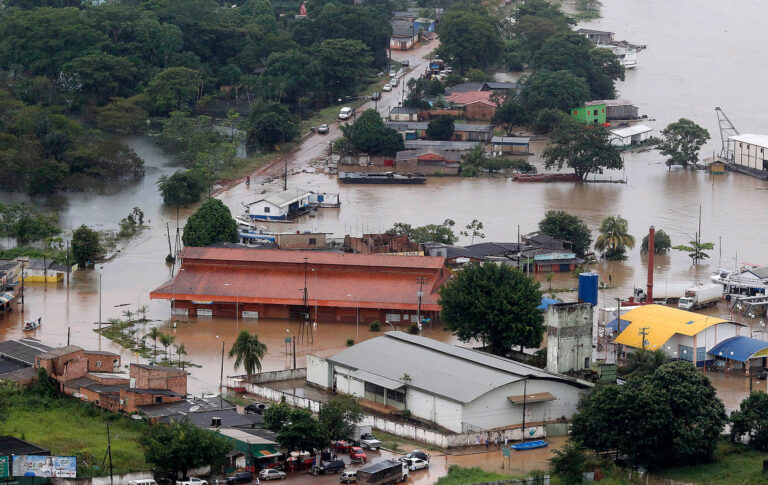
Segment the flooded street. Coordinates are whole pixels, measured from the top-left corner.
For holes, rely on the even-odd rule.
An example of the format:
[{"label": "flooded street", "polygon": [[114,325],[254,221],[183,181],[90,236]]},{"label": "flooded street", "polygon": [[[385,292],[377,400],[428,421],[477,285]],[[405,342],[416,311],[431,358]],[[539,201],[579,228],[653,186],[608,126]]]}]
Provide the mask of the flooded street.
[{"label": "flooded street", "polygon": [[[762,215],[768,192],[762,191],[768,184],[743,175],[729,173],[721,177],[679,169],[669,172],[656,151],[624,154],[626,169],[599,177],[627,180],[627,184],[518,184],[502,178],[430,178],[425,186],[340,186],[332,176],[305,172],[290,177],[288,186],[341,193],[342,208],[321,210],[316,218],[302,218],[295,224],[266,225],[275,231],[312,230],[332,232],[336,236],[384,231],[397,221],[418,225],[454,219],[458,229],[477,218],[485,224],[486,241],[516,241],[519,233],[531,232],[547,210],[565,209],[583,218],[594,232],[604,217],[619,214],[627,218],[638,243],[625,262],[592,265],[612,287],[601,296],[609,306],[611,298],[629,296],[633,287],[645,285],[646,259],[639,252],[640,241],[650,225],[666,230],[674,244],[685,244],[697,230],[699,206],[702,210],[702,240],[717,244],[708,261],[696,268],[685,253],[677,252],[656,258],[656,285],[678,281],[704,281],[716,267],[733,267],[738,263],[768,264],[768,219]],[[172,325],[168,301],[148,302],[148,293],[171,277],[171,268],[164,263],[167,248],[166,223],[175,224],[175,211],[163,207],[155,183],[160,176],[175,171],[172,159],[147,138],[132,139],[131,146],[145,159],[148,175],[139,183],[122,187],[112,194],[66,194],[43,207],[59,209],[62,225],[68,229],[84,223],[100,228],[112,228],[136,205],[143,209],[150,226],[129,242],[117,258],[92,270],[74,272],[70,285],[27,285],[24,317],[18,304],[14,313],[0,315],[0,339],[21,336],[22,318],[43,315],[43,327],[33,335],[52,345],[66,344],[68,326],[73,344],[120,352],[120,348],[93,332],[99,313],[99,273],[102,277],[102,320],[121,316],[123,309],[149,304],[149,317],[187,347],[186,359],[201,367],[191,368],[190,392],[213,392],[218,389],[222,341],[231,343],[240,329],[254,330],[270,349],[264,363],[265,371],[292,367],[294,357],[286,355],[284,337],[296,332],[296,321],[204,319]],[[721,106],[742,132],[768,133],[768,100],[763,96],[759,50],[762,46],[762,19],[768,15],[768,4],[757,0],[738,0],[738,9],[710,0],[651,1],[642,3],[603,0],[602,18],[585,26],[616,32],[616,38],[649,46],[638,55],[639,69],[628,72],[626,81],[618,84],[621,96],[632,100],[656,131],[680,117],[687,117],[709,129],[713,138],[701,154],[708,155],[720,145],[714,106]],[[344,348],[346,339],[357,333],[352,325],[319,323],[312,343],[301,342],[297,348],[297,366],[304,366],[306,352],[330,355]],[[289,167],[298,168],[326,155],[328,143],[339,129],[334,125],[330,136],[315,135],[290,156]],[[279,190],[279,182],[261,186],[262,178],[254,178],[250,188],[240,183],[219,196],[237,214],[242,203],[267,190]],[[747,379],[721,376],[718,386],[730,409],[746,394]],[[574,288],[577,281],[568,274],[557,274],[552,283],[553,289]],[[379,111],[396,104],[399,91],[385,94]],[[452,336],[434,328],[424,335],[452,342]],[[376,336],[361,325],[358,340]],[[233,374],[232,360],[225,356],[224,374]],[[413,66],[428,51],[409,53]],[[713,313],[728,316],[725,304]],[[123,351],[125,363],[138,358]],[[740,73],[743,66],[749,66],[749,75]],[[541,153],[542,145],[533,145],[533,151]],[[281,165],[266,172],[281,173]],[[191,210],[181,212],[182,223]],[[574,296],[560,293],[565,300]]]}]

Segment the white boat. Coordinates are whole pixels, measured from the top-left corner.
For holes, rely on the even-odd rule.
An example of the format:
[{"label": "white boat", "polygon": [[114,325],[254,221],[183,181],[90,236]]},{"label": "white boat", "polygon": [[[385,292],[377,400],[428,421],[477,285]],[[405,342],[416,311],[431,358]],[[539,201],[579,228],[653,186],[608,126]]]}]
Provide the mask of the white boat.
[{"label": "white boat", "polygon": [[23,330],[25,332],[33,331],[41,326],[41,316],[36,319],[27,321],[24,323]]},{"label": "white boat", "polygon": [[637,67],[637,51],[631,48],[618,46],[605,46],[609,49],[614,53],[617,57],[622,66],[626,69],[633,69]]}]

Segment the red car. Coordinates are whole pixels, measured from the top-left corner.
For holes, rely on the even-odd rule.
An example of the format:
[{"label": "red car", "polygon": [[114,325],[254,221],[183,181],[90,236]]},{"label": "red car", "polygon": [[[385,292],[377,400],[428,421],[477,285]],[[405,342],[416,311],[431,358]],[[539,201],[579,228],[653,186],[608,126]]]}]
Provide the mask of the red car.
[{"label": "red car", "polygon": [[367,463],[367,456],[361,447],[354,446],[349,448],[349,452],[350,458],[353,462],[358,462]]},{"label": "red car", "polygon": [[351,444],[345,441],[341,440],[337,441],[334,441],[331,445],[332,449],[338,453],[345,453],[349,452],[349,451],[352,446]]}]

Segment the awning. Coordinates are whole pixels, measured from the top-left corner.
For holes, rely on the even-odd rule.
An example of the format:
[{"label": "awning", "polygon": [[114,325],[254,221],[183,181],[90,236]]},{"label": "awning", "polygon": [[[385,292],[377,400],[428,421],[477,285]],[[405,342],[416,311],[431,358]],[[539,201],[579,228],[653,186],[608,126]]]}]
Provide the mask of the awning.
[{"label": "awning", "polygon": [[768,342],[744,336],[736,336],[724,340],[716,345],[707,352],[711,355],[737,361],[744,362],[754,357],[760,357],[763,355],[756,355],[763,353],[764,349],[768,349]]},{"label": "awning", "polygon": [[4,305],[8,303],[15,298],[15,293],[12,291],[7,291],[1,294],[0,295],[0,305]]},{"label": "awning", "polygon": [[546,311],[550,305],[562,303],[560,302],[562,301],[554,299],[546,297],[543,297],[539,306],[537,306],[537,310]]},{"label": "awning", "polygon": [[508,396],[509,401],[515,404],[523,404],[523,402],[528,403],[533,403],[551,401],[556,399],[551,393],[547,392],[540,393],[515,396]]},{"label": "awning", "polygon": [[361,381],[367,382],[384,388],[390,390],[395,390],[403,387],[404,383],[399,381],[376,375],[363,370],[358,370],[351,374],[351,377]]},{"label": "awning", "polygon": [[256,455],[255,458],[266,458],[280,456],[283,454],[273,449],[267,449],[265,450],[260,450],[258,451],[259,455]]}]

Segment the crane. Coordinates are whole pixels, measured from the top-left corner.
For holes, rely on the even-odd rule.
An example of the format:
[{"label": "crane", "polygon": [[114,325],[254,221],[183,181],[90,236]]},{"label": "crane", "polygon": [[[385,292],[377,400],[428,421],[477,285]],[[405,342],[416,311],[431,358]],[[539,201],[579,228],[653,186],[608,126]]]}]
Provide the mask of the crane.
[{"label": "crane", "polygon": [[729,161],[733,159],[734,154],[733,143],[730,139],[731,136],[739,135],[739,131],[734,126],[728,117],[720,107],[716,107],[715,110],[717,116],[721,139],[721,146],[720,158]]}]

